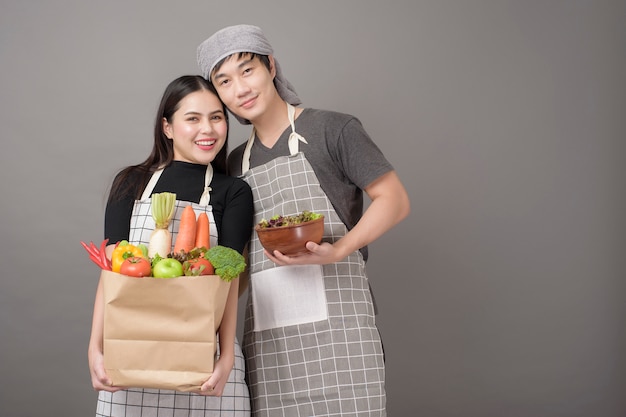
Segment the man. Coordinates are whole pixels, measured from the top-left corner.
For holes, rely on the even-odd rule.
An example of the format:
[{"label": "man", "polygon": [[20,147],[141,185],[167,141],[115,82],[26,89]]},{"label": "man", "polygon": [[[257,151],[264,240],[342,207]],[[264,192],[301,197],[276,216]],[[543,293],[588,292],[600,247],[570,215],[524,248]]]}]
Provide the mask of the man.
[{"label": "man", "polygon": [[[263,416],[384,416],[386,403],[383,348],[375,322],[374,306],[365,271],[368,245],[406,217],[410,210],[408,195],[397,174],[356,118],[335,112],[299,107],[300,101],[293,87],[284,77],[270,44],[259,27],[238,24],[218,31],[198,47],[198,62],[204,76],[214,84],[220,97],[239,121],[254,126],[250,138],[229,155],[230,174],[240,175],[250,184],[254,195],[256,221],[278,214],[296,214],[308,209],[325,215],[324,241],[320,244],[307,242],[308,253],[292,257],[265,251],[254,235],[250,245],[250,293],[246,313],[243,344],[254,415]],[[363,213],[363,190],[372,201]]]}]

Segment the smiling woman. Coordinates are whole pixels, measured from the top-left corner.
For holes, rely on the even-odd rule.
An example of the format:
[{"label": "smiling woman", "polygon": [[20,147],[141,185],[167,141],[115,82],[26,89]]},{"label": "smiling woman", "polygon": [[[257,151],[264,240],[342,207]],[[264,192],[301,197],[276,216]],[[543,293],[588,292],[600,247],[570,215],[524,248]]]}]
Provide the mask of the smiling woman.
[{"label": "smiling woman", "polygon": [[226,139],[228,128],[228,122],[221,102],[215,94],[207,90],[201,90],[188,95],[180,102],[179,107],[174,114],[169,117],[164,117],[163,124],[163,130],[166,136],[173,141],[174,160],[207,165],[211,162],[222,148]]},{"label": "smiling woman", "polygon": [[[211,85],[200,76],[183,76],[171,82],[164,92],[155,121],[154,147],[152,153],[143,163],[125,168],[115,177],[105,212],[105,234],[111,243],[126,240],[132,245],[149,245],[154,230],[166,227],[171,236],[168,247],[160,249],[163,258],[153,266],[153,275],[157,278],[180,277],[183,273],[183,265],[178,259],[164,257],[173,251],[171,242],[183,242],[187,235],[187,250],[195,244],[196,213],[205,214],[208,220],[209,240],[212,247],[219,244],[241,254],[249,239],[252,226],[252,194],[249,186],[242,180],[226,175],[225,165],[228,133],[228,121],[226,111]],[[169,411],[182,407],[186,413],[199,411],[203,416],[205,410],[218,410],[220,415],[244,417],[249,415],[250,408],[248,390],[244,377],[243,356],[236,337],[238,278],[234,278],[218,332],[219,337],[218,356],[211,375],[197,391],[187,392],[154,389],[143,386],[122,388],[113,386],[104,366],[103,336],[104,306],[101,283],[98,287],[94,308],[92,329],[89,347],[89,362],[93,388],[99,391],[96,416],[139,416],[157,409],[176,395],[177,404],[168,406]],[[172,210],[167,209],[167,226],[160,225],[164,213],[153,215],[153,208],[161,205],[161,198],[165,195],[172,199]],[[137,269],[142,266],[137,263],[127,267]],[[229,400],[222,401],[222,395]]]}]

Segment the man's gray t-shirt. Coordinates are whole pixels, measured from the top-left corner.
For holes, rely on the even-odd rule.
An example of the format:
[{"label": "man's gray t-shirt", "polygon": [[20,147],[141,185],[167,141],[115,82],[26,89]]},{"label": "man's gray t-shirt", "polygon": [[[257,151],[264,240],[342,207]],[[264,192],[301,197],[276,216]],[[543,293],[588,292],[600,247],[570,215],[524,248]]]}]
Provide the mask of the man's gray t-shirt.
[{"label": "man's gray t-shirt", "polygon": [[[299,151],[303,153],[317,175],[321,187],[328,197],[338,215],[350,231],[359,220],[363,211],[363,189],[384,174],[394,169],[367,133],[358,119],[351,115],[330,111],[305,108],[295,121],[295,131],[305,138],[308,143],[299,142]],[[257,138],[251,148],[250,167],[262,165],[278,157],[289,155],[288,140],[291,129],[290,125],[281,135],[276,144],[271,148],[264,147]],[[229,157],[229,165],[230,175],[241,176],[241,165],[245,142],[232,151]],[[362,255],[367,259],[367,248],[361,248]]]}]

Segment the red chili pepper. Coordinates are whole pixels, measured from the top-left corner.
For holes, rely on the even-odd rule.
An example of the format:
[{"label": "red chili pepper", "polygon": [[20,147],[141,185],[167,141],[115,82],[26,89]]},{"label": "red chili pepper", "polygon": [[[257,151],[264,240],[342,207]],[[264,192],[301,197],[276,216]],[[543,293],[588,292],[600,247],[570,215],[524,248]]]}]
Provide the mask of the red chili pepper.
[{"label": "red chili pepper", "polygon": [[100,252],[102,263],[105,265],[106,269],[110,270],[111,269],[110,262],[106,255],[106,247],[108,243],[109,239],[107,238],[101,242],[100,248]]},{"label": "red chili pepper", "polygon": [[97,252],[89,245],[88,246],[85,242],[81,241],[81,244],[90,255],[92,255],[97,256]]},{"label": "red chili pepper", "polygon": [[106,244],[108,243],[108,239],[106,239],[100,244],[100,249],[91,241],[89,245],[82,241],[80,242],[81,244],[89,254],[91,260],[103,270],[111,270],[111,266],[110,262],[106,256]]}]

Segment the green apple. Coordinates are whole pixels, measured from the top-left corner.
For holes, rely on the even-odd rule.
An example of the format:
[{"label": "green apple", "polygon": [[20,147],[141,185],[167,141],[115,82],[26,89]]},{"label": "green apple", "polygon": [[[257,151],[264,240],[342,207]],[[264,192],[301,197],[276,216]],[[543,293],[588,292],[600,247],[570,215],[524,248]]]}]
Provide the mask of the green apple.
[{"label": "green apple", "polygon": [[181,262],[176,259],[172,258],[165,258],[158,261],[153,267],[152,273],[155,278],[170,278],[179,277],[183,275],[183,267]]}]

